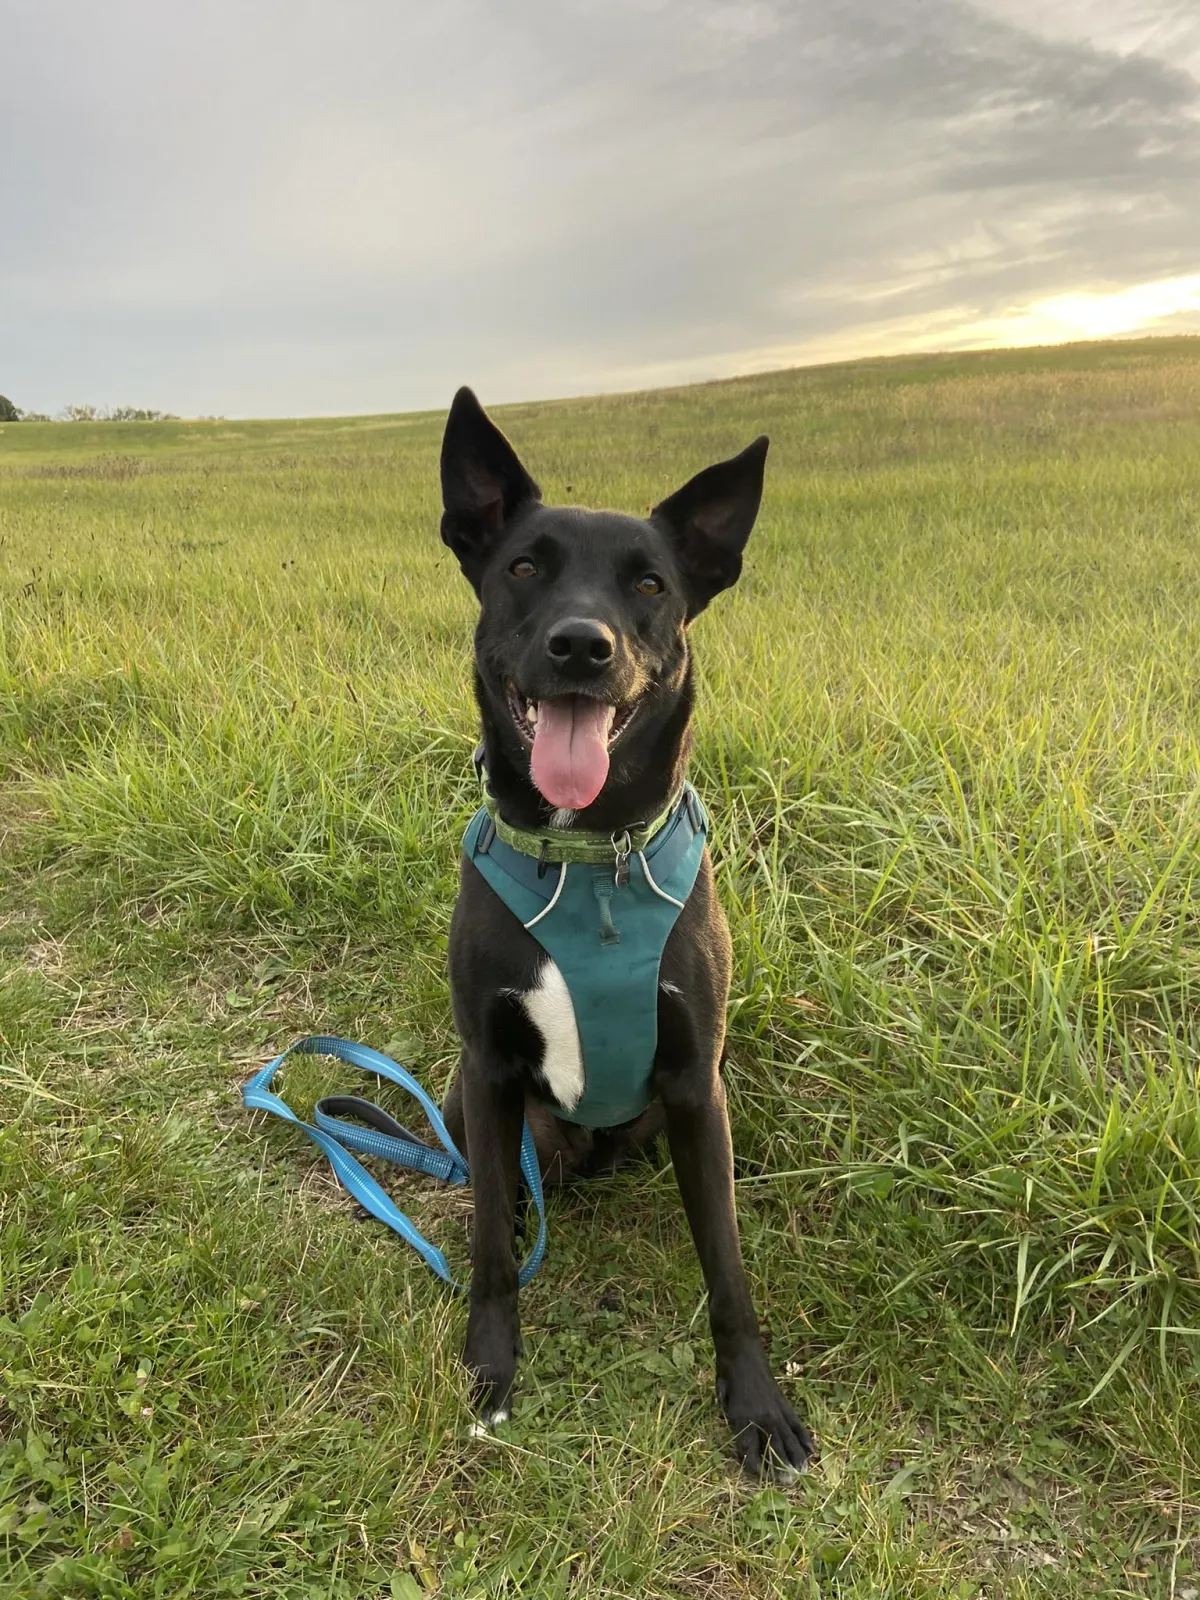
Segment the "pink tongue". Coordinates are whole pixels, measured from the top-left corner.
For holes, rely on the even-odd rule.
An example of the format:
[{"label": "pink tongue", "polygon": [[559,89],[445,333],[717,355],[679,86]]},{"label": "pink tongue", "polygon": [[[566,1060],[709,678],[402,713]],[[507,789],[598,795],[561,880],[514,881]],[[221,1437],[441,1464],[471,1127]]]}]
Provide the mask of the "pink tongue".
[{"label": "pink tongue", "polygon": [[554,807],[580,810],[591,804],[603,788],[609,769],[607,739],[613,708],[581,695],[540,701],[531,764],[533,781],[545,799]]}]

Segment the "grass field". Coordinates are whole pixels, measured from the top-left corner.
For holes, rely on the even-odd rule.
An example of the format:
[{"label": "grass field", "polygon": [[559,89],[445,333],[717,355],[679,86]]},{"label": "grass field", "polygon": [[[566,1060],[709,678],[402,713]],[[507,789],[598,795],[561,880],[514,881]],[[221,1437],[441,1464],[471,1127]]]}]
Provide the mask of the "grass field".
[{"label": "grass field", "polygon": [[[509,408],[499,416],[551,498],[640,510],[709,461],[769,431],[768,490],[743,581],[696,625],[703,677],[695,774],[716,813],[716,864],[737,947],[729,1077],[746,1258],[777,1371],[820,1437],[821,1464],[793,1490],[740,1482],[715,1405],[701,1279],[666,1162],[554,1197],[549,1263],[524,1296],[526,1350],[513,1421],[494,1439],[471,1440],[459,1355],[465,1313],[391,1234],[358,1220],[306,1140],[239,1108],[239,1082],[292,1037],[320,1028],[388,1047],[440,1090],[455,1056],[443,967],[458,838],[471,808],[470,593],[436,536],[439,415],[266,423],[10,426],[0,429],[0,1204],[0,1595],[113,1597],[740,1597],[1195,1596],[1200,1585],[1200,903],[1200,340],[891,361],[779,374],[667,393]],[[464,1267],[469,1198],[411,1178],[400,1200]],[[305,1062],[288,1080],[298,1104],[344,1080],[332,1063]]]}]

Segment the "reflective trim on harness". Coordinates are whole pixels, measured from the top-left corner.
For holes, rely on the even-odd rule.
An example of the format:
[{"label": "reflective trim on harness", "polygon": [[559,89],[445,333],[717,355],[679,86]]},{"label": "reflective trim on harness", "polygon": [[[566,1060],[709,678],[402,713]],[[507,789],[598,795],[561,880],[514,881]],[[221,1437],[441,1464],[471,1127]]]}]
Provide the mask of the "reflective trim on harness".
[{"label": "reflective trim on harness", "polygon": [[560,866],[558,879],[552,896],[544,908],[530,919],[523,924],[526,929],[530,930],[553,911],[558,902],[566,882],[567,872],[567,865],[564,861]]}]

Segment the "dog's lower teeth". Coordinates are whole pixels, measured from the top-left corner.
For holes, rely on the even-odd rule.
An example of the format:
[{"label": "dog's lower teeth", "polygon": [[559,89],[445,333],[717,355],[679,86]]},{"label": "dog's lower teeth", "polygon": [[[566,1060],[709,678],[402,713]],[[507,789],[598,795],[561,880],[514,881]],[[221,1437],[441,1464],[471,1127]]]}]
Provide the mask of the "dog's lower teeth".
[{"label": "dog's lower teeth", "polygon": [[527,707],[526,714],[526,719],[530,725],[536,725],[538,718],[538,709],[536,704],[531,704]]}]

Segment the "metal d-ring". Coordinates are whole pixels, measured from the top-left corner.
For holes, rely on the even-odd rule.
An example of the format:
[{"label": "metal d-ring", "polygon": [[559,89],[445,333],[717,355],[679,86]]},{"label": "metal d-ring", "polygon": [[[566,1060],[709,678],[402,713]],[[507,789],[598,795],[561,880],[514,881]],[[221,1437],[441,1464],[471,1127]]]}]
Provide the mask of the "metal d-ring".
[{"label": "metal d-ring", "polygon": [[615,832],[610,837],[615,857],[614,885],[619,888],[625,886],[629,880],[629,858],[632,848],[632,840],[629,829],[625,828],[619,837]]}]

